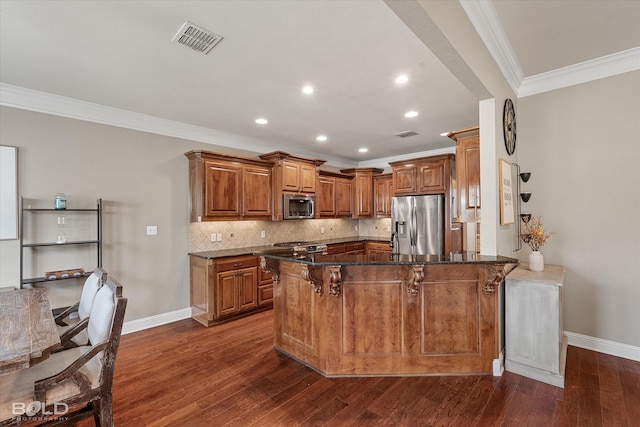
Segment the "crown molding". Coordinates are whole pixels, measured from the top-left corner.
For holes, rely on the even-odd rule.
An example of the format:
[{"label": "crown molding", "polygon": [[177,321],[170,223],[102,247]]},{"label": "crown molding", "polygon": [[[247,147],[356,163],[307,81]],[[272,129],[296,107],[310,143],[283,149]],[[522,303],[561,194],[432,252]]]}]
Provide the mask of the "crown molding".
[{"label": "crown molding", "polygon": [[[258,153],[281,150],[282,146],[277,146],[264,141],[243,136],[138,113],[44,92],[4,83],[0,83],[0,105],[25,110],[91,122],[189,140]],[[345,168],[354,167],[357,163],[335,158],[304,150],[297,150],[294,154],[314,158],[323,158],[331,165]]]},{"label": "crown molding", "polygon": [[500,20],[491,1],[463,0],[458,0],[472,24],[498,66],[510,87],[514,93],[518,93],[518,89],[524,79],[524,75],[516,55],[512,47]]},{"label": "crown molding", "polygon": [[519,98],[567,87],[640,69],[640,47],[636,47],[631,49],[565,67],[525,78],[517,92]]},{"label": "crown molding", "polygon": [[525,77],[499,18],[491,1],[458,0],[462,7],[510,86],[519,98],[575,85],[640,69],[640,47],[638,47],[532,76]]}]

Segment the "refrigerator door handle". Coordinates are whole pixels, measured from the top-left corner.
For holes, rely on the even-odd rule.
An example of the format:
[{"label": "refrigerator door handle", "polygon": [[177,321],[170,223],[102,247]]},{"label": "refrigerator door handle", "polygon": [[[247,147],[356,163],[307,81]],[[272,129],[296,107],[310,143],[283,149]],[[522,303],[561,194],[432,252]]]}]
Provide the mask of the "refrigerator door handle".
[{"label": "refrigerator door handle", "polygon": [[411,226],[410,230],[411,236],[411,244],[413,250],[417,244],[417,216],[415,200],[412,200],[411,217]]}]

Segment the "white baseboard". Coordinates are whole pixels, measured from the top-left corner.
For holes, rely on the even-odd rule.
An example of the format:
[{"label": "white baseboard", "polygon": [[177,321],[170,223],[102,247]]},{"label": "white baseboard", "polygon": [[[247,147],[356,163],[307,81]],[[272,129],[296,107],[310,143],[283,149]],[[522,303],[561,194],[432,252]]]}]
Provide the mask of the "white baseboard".
[{"label": "white baseboard", "polygon": [[505,359],[504,354],[504,348],[500,353],[498,359],[493,359],[493,364],[492,368],[493,372],[493,376],[501,376],[504,372],[505,365],[504,363]]},{"label": "white baseboard", "polygon": [[[636,361],[640,361],[640,347],[630,345],[565,331],[569,345]],[[124,323],[122,334],[128,334],[173,322],[189,318],[191,315],[191,308],[182,309],[156,315],[127,322]],[[504,356],[502,352],[499,359],[494,360],[493,367],[493,376],[500,376],[504,368]]]},{"label": "white baseboard", "polygon": [[574,346],[614,356],[628,359],[636,361],[640,361],[640,347],[630,345],[602,339],[565,331],[565,333],[568,339],[568,344]]},{"label": "white baseboard", "polygon": [[182,309],[156,315],[131,321],[125,322],[123,326],[122,335],[127,334],[143,330],[188,318],[191,316],[191,309],[189,308]]}]

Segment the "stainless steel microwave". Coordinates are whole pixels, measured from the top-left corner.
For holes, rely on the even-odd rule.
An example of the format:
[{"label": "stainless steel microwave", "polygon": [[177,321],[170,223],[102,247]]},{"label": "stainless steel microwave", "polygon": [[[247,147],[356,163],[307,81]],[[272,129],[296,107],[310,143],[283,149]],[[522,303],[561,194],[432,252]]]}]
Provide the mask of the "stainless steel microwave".
[{"label": "stainless steel microwave", "polygon": [[314,218],[315,208],[315,196],[300,194],[283,194],[283,209],[284,219],[303,219]]}]

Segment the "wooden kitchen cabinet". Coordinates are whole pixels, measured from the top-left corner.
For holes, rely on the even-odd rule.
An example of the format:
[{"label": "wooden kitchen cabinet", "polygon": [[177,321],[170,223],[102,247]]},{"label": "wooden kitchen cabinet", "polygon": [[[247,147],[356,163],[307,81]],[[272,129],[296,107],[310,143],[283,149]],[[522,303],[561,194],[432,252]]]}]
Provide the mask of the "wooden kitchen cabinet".
[{"label": "wooden kitchen cabinet", "polygon": [[283,191],[306,193],[316,193],[316,167],[305,163],[283,160],[282,165],[282,185]]},{"label": "wooden kitchen cabinet", "polygon": [[392,174],[384,174],[373,177],[374,193],[374,213],[376,218],[391,218],[391,202],[393,187],[393,178]]},{"label": "wooden kitchen cabinet", "polygon": [[337,244],[328,244],[327,247],[327,253],[328,255],[332,255],[345,254],[346,252],[346,244],[344,243],[341,243]]},{"label": "wooden kitchen cabinet", "polygon": [[353,192],[352,196],[353,204],[353,211],[352,218],[374,218],[373,177],[382,173],[383,169],[373,168],[353,168],[341,170],[342,173],[348,174],[353,176]]},{"label": "wooden kitchen cabinet", "polygon": [[342,217],[350,217],[352,214],[352,177],[326,171],[320,171],[319,175],[318,188],[316,196],[317,206],[317,210],[321,218]]},{"label": "wooden kitchen cabinet", "polygon": [[447,154],[407,160],[390,163],[393,171],[393,195],[413,195],[436,194],[444,194],[451,188],[452,180],[455,176],[455,156],[451,154]]},{"label": "wooden kitchen cabinet", "polygon": [[259,266],[257,270],[258,274],[258,306],[266,306],[271,307],[273,303],[273,278],[271,273],[265,271]]},{"label": "wooden kitchen cabinet", "polygon": [[218,296],[216,310],[216,316],[221,317],[235,314],[243,310],[249,309],[257,306],[257,268],[246,268],[244,269],[234,270],[218,273],[216,281],[216,292]]},{"label": "wooden kitchen cabinet", "polygon": [[424,162],[418,166],[418,189],[419,193],[424,194],[445,193],[445,179],[446,181],[445,168],[448,164],[444,161],[438,160]]},{"label": "wooden kitchen cabinet", "polygon": [[368,255],[377,255],[375,254],[391,255],[391,250],[389,242],[377,241],[367,241],[365,247],[365,253]]},{"label": "wooden kitchen cabinet", "polygon": [[258,257],[251,255],[210,259],[192,255],[190,259],[190,283],[191,317],[204,325],[208,326],[246,315],[256,311],[271,308],[273,300],[273,285],[271,276],[267,273],[261,275]]},{"label": "wooden kitchen cabinet", "polygon": [[269,162],[239,157],[228,156],[206,151],[190,151],[184,154],[189,158],[189,175],[191,207],[190,221],[194,222],[218,220],[270,220],[273,214],[272,164]]},{"label": "wooden kitchen cabinet", "polygon": [[365,254],[365,242],[363,241],[359,241],[357,242],[349,242],[345,244],[346,248],[346,254],[354,255]]},{"label": "wooden kitchen cabinet", "polygon": [[[317,191],[317,187],[319,180],[319,166],[325,163],[325,160],[303,158],[280,151],[270,152],[259,156],[260,158],[273,164],[273,200],[275,200],[272,219],[281,221],[284,217],[283,212],[283,195],[286,193],[296,193],[314,195]],[[318,209],[316,209],[315,217],[319,217]]]},{"label": "wooden kitchen cabinet", "polygon": [[458,207],[461,222],[469,222],[476,221],[476,210],[481,208],[480,185],[480,156],[479,133],[479,127],[476,127],[448,133],[448,137],[456,141],[456,171],[458,194]]},{"label": "wooden kitchen cabinet", "polygon": [[351,241],[353,242],[336,243],[327,245],[327,255],[352,254],[365,254],[365,241]]}]

